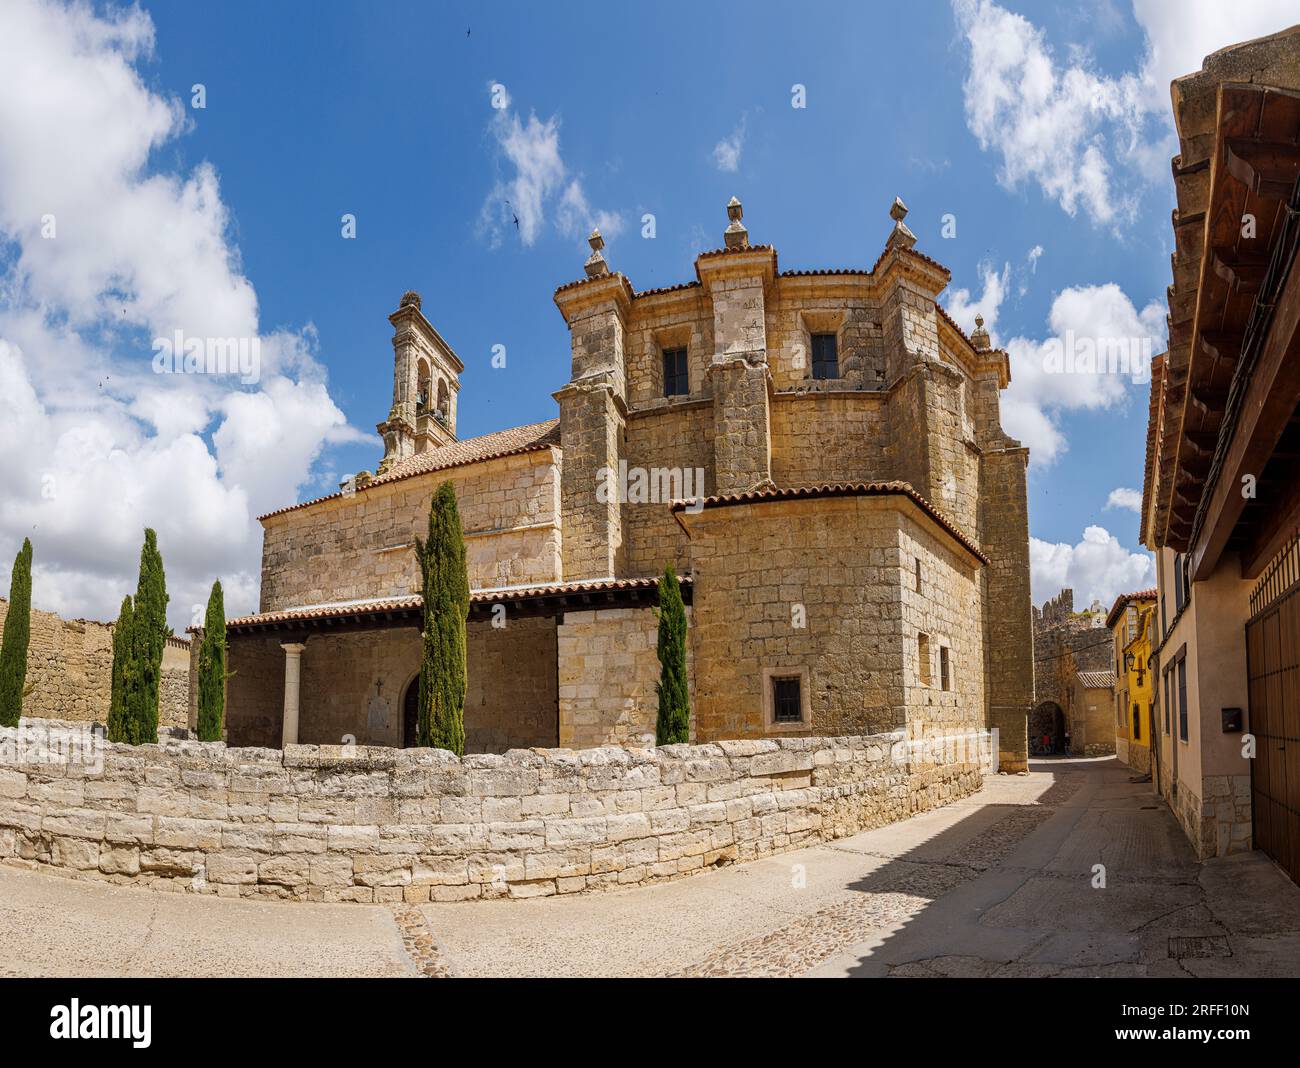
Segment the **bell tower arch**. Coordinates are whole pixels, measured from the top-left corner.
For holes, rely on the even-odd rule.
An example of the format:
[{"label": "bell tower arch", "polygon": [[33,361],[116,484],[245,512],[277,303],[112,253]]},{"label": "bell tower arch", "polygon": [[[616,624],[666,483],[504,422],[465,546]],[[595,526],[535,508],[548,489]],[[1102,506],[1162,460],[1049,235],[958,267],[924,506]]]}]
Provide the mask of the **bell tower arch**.
[{"label": "bell tower arch", "polygon": [[421,296],[409,290],[401,299],[398,309],[388,317],[393,326],[394,370],[393,403],[386,421],[376,425],[386,448],[378,470],[381,474],[399,460],[456,442],[456,412],[460,386],[459,375],[465,369],[462,361],[423,314]]}]

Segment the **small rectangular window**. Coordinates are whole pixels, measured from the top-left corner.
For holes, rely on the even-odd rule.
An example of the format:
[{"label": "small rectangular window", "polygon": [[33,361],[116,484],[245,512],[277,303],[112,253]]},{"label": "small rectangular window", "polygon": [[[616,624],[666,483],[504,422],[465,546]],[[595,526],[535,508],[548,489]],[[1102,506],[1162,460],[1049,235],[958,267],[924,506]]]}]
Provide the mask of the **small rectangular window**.
[{"label": "small rectangular window", "polygon": [[677,396],[689,394],[687,350],[684,346],[663,350],[663,368],[664,396]]},{"label": "small rectangular window", "polygon": [[939,652],[941,689],[948,692],[951,688],[950,669],[950,655],[948,647],[940,645]]},{"label": "small rectangular window", "polygon": [[837,340],[835,334],[812,334],[811,338],[812,356],[812,378],[817,379],[835,379],[839,377],[837,351]]},{"label": "small rectangular window", "polygon": [[919,593],[921,590],[921,562],[918,556],[914,561],[915,569],[915,591]]},{"label": "small rectangular window", "polygon": [[777,723],[796,723],[802,721],[801,680],[800,676],[772,677],[772,696],[773,720]]},{"label": "small rectangular window", "polygon": [[931,669],[929,639],[928,635],[921,633],[917,638],[918,672],[920,684],[928,687],[931,683]]},{"label": "small rectangular window", "polygon": [[1175,557],[1174,563],[1175,577],[1175,614],[1182,611],[1185,601],[1185,594],[1183,554],[1179,553]]},{"label": "small rectangular window", "polygon": [[1188,720],[1186,690],[1186,661],[1184,659],[1179,661],[1177,669],[1178,677],[1178,702],[1179,736],[1181,741],[1186,742],[1188,738]]},{"label": "small rectangular window", "polygon": [[1133,731],[1133,739],[1136,741],[1141,741],[1140,716],[1139,704],[1134,703],[1132,707]]}]

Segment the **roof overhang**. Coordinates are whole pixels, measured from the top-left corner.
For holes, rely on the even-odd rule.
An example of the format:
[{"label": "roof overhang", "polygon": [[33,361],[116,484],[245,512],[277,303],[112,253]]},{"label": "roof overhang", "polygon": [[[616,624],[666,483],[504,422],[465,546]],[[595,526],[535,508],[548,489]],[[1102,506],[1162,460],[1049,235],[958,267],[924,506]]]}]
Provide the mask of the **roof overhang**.
[{"label": "roof overhang", "polygon": [[[468,621],[493,621],[497,605],[505,606],[507,618],[517,619],[559,615],[565,612],[653,606],[658,604],[658,578],[652,577],[621,579],[596,579],[553,584],[488,588],[471,591]],[[305,606],[235,618],[227,621],[227,635],[278,634],[287,639],[322,633],[350,633],[375,629],[420,628],[423,624],[423,598],[418,595],[395,598],[375,598]],[[679,578],[684,604],[692,603],[693,577],[686,575]]]},{"label": "roof overhang", "polygon": [[1153,443],[1153,482],[1157,488],[1150,503],[1148,545],[1190,553],[1192,580],[1205,579],[1228,548],[1259,556],[1268,516],[1276,518],[1280,485],[1251,498],[1242,494],[1242,478],[1249,474],[1259,483],[1294,415],[1300,395],[1300,363],[1296,327],[1300,312],[1300,277],[1290,270],[1296,247],[1296,177],[1300,172],[1300,93],[1258,84],[1218,84],[1209,129],[1179,127],[1186,156],[1198,145],[1209,155],[1203,160],[1174,161],[1180,208],[1175,213],[1174,285],[1169,290],[1169,351],[1159,384],[1160,412],[1151,416],[1160,433]]}]

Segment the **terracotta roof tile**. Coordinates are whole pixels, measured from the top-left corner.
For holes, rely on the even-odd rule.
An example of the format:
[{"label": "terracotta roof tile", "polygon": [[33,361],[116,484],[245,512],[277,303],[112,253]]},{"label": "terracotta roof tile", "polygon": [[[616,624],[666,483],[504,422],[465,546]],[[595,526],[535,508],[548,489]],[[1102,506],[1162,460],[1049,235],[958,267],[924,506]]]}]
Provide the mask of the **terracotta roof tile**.
[{"label": "terracotta roof tile", "polygon": [[[301,622],[350,616],[360,616],[417,609],[423,606],[422,596],[417,594],[401,597],[364,599],[303,606],[272,612],[252,614],[227,620],[227,628],[286,622]],[[470,591],[470,604],[506,603],[529,598],[577,593],[653,589],[659,582],[657,577],[612,578],[532,585],[486,588]],[[678,577],[681,585],[692,585],[693,579],[689,574]]]},{"label": "terracotta roof tile", "polygon": [[[398,461],[387,472],[356,488],[357,495],[378,486],[431,472],[538,450],[560,445],[559,420],[553,420],[517,427],[463,440]],[[342,497],[342,491],[278,509],[257,517],[262,520]]]},{"label": "terracotta roof tile", "polygon": [[1137,601],[1153,601],[1157,599],[1158,593],[1156,587],[1144,590],[1121,594],[1116,599],[1107,616],[1106,623],[1107,627],[1113,627],[1119,615],[1130,602]]},{"label": "terracotta roof tile", "polygon": [[673,502],[670,507],[674,514],[684,512],[690,504],[701,504],[703,508],[719,507],[781,500],[826,498],[840,496],[899,495],[908,497],[976,559],[986,564],[991,561],[980,549],[954,522],[922,496],[909,483],[898,481],[875,481],[875,482],[823,484],[765,489],[736,494],[718,495],[695,500],[682,500]]},{"label": "terracotta roof tile", "polygon": [[1116,677],[1114,672],[1106,671],[1085,671],[1075,673],[1079,683],[1086,688],[1102,688],[1111,689],[1115,686]]}]

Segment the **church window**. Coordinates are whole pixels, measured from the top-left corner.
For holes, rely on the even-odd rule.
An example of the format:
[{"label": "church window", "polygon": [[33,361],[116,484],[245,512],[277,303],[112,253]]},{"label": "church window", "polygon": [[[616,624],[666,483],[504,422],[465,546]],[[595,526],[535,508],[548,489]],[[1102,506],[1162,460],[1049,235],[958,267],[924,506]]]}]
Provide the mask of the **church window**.
[{"label": "church window", "polygon": [[663,350],[663,380],[665,397],[689,395],[687,352],[686,347],[676,347]]},{"label": "church window", "polygon": [[837,339],[835,334],[829,333],[811,334],[812,362],[812,378],[817,379],[834,379],[839,377],[837,351]]}]

